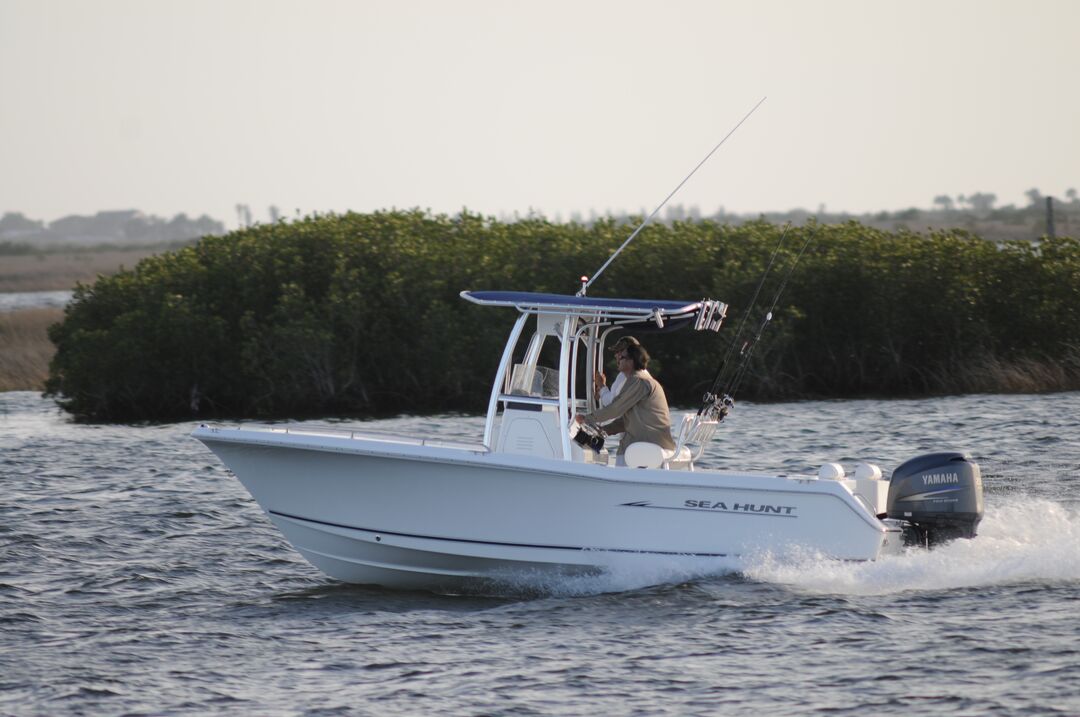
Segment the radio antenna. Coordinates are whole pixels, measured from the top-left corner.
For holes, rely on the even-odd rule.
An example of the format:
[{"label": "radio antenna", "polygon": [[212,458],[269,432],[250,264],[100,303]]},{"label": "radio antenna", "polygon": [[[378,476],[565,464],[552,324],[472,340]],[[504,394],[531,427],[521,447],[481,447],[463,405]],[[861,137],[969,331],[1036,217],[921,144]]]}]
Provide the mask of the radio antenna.
[{"label": "radio antenna", "polygon": [[768,97],[764,96],[754,106],[712,149],[632,233],[623,243],[591,277],[583,283],[575,296],[584,296],[590,286],[606,269],[623,250],[654,218],[667,203],[698,170],[757,109]]}]

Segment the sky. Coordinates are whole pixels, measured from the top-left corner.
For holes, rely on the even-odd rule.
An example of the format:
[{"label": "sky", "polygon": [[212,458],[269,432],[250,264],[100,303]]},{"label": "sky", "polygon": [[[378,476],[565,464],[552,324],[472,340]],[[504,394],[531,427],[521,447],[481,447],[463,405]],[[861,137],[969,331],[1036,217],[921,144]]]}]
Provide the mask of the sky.
[{"label": "sky", "polygon": [[235,227],[238,203],[250,206],[255,221],[267,221],[271,204],[285,215],[419,207],[443,214],[467,209],[494,216],[539,212],[553,218],[653,209],[762,97],[768,98],[676,195],[671,203],[739,214],[794,209],[864,212],[931,206],[935,196],[991,192],[1001,204],[1025,205],[1028,188],[1059,197],[1080,185],[1080,56],[1076,44],[1080,2],[1069,0],[566,1],[124,0],[0,0],[0,214],[13,210],[43,221],[113,209],[137,209],[160,216],[208,214]]}]

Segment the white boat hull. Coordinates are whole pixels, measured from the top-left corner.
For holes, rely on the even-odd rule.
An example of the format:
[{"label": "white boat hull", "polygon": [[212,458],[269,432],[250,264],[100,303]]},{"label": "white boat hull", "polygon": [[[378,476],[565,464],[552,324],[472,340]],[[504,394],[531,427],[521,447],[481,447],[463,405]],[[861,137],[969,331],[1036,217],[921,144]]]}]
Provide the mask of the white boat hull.
[{"label": "white boat hull", "polygon": [[330,576],[346,582],[441,591],[483,591],[496,583],[522,575],[557,576],[595,573],[636,558],[654,563],[659,556],[709,558],[741,556],[762,551],[812,550],[840,560],[871,560],[901,548],[901,531],[882,522],[839,481],[718,472],[620,468],[489,452],[482,448],[304,432],[199,427],[194,433],[231,469],[289,541],[311,563]]}]

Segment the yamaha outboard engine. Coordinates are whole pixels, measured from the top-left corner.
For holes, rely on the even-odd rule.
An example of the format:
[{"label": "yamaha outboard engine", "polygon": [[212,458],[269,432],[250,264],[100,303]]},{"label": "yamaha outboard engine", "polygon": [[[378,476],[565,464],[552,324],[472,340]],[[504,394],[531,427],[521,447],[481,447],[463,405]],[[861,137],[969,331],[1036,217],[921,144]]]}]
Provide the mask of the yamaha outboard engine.
[{"label": "yamaha outboard engine", "polygon": [[903,521],[905,542],[930,547],[961,537],[972,538],[976,536],[976,528],[983,516],[983,498],[980,468],[968,454],[956,452],[942,452],[921,456],[908,460],[895,469],[890,480],[887,504],[887,518]]}]

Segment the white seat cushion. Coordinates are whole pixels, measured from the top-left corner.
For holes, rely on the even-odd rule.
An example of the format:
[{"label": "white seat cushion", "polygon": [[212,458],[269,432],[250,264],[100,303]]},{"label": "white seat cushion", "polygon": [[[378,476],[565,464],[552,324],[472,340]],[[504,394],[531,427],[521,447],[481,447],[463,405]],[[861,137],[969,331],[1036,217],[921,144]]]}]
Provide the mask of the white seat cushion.
[{"label": "white seat cushion", "polygon": [[666,458],[664,449],[659,445],[648,442],[636,442],[628,446],[624,454],[624,458],[627,466],[637,468],[660,468]]},{"label": "white seat cushion", "polygon": [[681,464],[691,462],[692,454],[689,448],[684,446],[679,449],[678,453],[649,442],[636,442],[628,446],[624,456],[625,464],[630,467],[641,468],[658,468],[663,467],[665,463],[674,463]]}]

